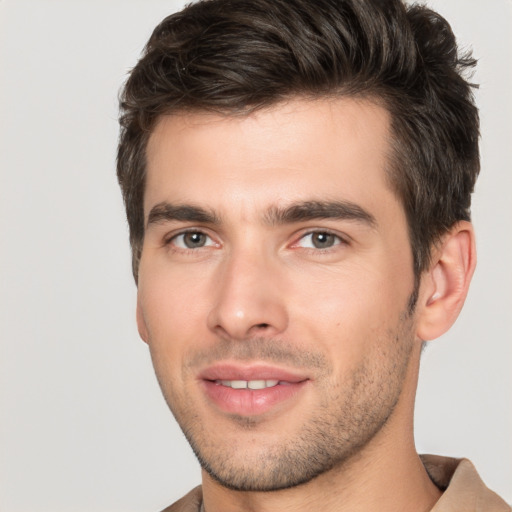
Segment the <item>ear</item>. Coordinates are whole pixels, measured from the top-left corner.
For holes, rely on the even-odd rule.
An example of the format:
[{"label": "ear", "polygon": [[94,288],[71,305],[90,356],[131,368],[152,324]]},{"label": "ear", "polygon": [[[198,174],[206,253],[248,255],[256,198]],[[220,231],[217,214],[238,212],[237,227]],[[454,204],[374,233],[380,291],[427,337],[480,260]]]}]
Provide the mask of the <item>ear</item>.
[{"label": "ear", "polygon": [[149,338],[147,326],[139,300],[137,300],[136,316],[138,331],[141,338],[145,343],[148,343]]},{"label": "ear", "polygon": [[474,232],[471,223],[462,220],[454,226],[434,249],[430,268],[422,277],[418,316],[417,335],[420,339],[425,341],[435,339],[444,333],[452,326],[462,309],[476,264],[476,252]]}]

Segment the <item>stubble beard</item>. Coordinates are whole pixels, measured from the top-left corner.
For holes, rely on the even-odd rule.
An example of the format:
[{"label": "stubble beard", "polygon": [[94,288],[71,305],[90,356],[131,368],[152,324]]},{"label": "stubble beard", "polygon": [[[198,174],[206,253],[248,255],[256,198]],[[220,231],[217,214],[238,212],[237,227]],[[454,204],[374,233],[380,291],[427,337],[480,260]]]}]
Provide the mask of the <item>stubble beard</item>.
[{"label": "stubble beard", "polygon": [[[266,492],[286,489],[306,483],[331,470],[341,469],[354,460],[385,426],[392,414],[399,400],[408,368],[414,341],[412,311],[401,313],[397,328],[374,342],[375,351],[367,355],[357,368],[346,378],[333,384],[332,371],[329,362],[322,353],[293,353],[277,340],[257,339],[233,343],[226,341],[213,357],[220,357],[222,352],[240,360],[257,359],[280,363],[292,360],[297,363],[308,361],[317,367],[322,367],[323,377],[323,398],[311,416],[305,417],[304,423],[294,436],[265,447],[258,453],[253,452],[250,458],[245,455],[234,439],[219,443],[212,441],[209,428],[191,408],[177,406],[172,393],[165,391],[165,385],[161,384],[166,399],[203,469],[216,481],[226,488],[238,491]],[[258,429],[259,423],[257,419],[233,416],[232,420],[244,432]]]}]

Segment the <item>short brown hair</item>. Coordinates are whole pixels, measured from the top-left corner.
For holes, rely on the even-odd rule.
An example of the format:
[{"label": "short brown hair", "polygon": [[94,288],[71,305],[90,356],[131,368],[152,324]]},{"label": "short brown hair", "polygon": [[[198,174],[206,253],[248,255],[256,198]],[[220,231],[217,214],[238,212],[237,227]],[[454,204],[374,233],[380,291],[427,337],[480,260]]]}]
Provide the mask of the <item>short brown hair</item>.
[{"label": "short brown hair", "polygon": [[479,170],[479,116],[465,72],[476,64],[470,54],[460,55],[453,32],[446,20],[428,8],[415,5],[408,7],[400,0],[202,0],[166,18],[156,27],[138,63],[130,74],[120,97],[120,115],[121,133],[118,151],[117,170],[128,217],[134,277],[136,281],[144,236],[143,204],[147,142],[158,117],[178,111],[210,111],[227,115],[245,115],[259,108],[267,107],[294,96],[316,97],[361,96],[381,102],[391,112],[393,140],[389,169],[390,183],[401,200],[407,216],[416,278],[428,267],[432,244],[459,220],[470,220],[471,195]]}]

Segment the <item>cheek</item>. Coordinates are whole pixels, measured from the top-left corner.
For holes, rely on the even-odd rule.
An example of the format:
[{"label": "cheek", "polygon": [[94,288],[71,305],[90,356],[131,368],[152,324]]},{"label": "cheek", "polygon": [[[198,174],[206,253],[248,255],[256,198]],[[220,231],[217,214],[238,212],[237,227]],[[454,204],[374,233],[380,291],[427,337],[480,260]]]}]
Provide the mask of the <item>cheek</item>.
[{"label": "cheek", "polygon": [[343,365],[345,369],[365,356],[374,345],[382,344],[404,310],[408,299],[408,287],[392,273],[373,264],[366,265],[358,264],[339,270],[327,270],[305,273],[299,284],[289,291],[291,324],[296,324],[300,337],[305,336],[307,341],[318,344],[320,348],[331,354],[333,362]]},{"label": "cheek", "polygon": [[164,272],[144,273],[139,283],[139,303],[142,309],[149,337],[148,342],[152,353],[168,357],[176,355],[192,345],[192,341],[201,335],[199,331],[205,327],[205,311],[204,294],[201,289],[201,281],[194,282],[182,273]]},{"label": "cheek", "polygon": [[204,324],[204,316],[199,298],[201,293],[181,276],[159,272],[152,275],[146,273],[139,282],[139,301],[143,314],[148,334],[148,344],[152,361],[157,378],[168,403],[173,411],[177,404],[186,403],[186,380],[183,374],[183,362],[187,356],[187,352],[197,345],[197,340],[205,337],[202,328]]},{"label": "cheek", "polygon": [[295,304],[297,309],[294,316],[314,319],[317,326],[329,329],[333,328],[350,329],[352,324],[359,324],[362,320],[369,321],[380,303],[379,291],[381,283],[378,276],[371,267],[367,268],[354,264],[341,268],[319,268],[301,273],[301,280],[296,280],[296,286],[289,290],[289,304]]}]

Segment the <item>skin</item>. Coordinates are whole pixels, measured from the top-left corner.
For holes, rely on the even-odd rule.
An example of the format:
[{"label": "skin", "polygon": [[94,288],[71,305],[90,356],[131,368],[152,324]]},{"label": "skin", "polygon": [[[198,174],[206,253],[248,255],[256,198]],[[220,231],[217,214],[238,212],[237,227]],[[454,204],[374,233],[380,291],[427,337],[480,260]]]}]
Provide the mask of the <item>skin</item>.
[{"label": "skin", "polygon": [[[386,110],[371,101],[344,99],[310,101],[298,98],[241,118],[191,112],[161,118],[147,147],[147,178],[144,202],[146,229],[139,272],[137,317],[140,335],[148,343],[157,377],[170,407],[202,463],[204,505],[208,512],[246,510],[310,510],[322,503],[322,510],[429,510],[441,494],[428,477],[416,453],[413,438],[413,409],[422,340],[435,338],[449,327],[461,309],[474,266],[474,240],[470,224],[462,222],[443,238],[434,252],[432,267],[422,276],[418,302],[413,315],[406,311],[414,283],[412,258],[404,209],[386,179],[390,119]],[[221,363],[247,370],[267,366],[292,373],[302,381],[296,392],[263,410],[225,411],[205,390],[204,372]]]}]

